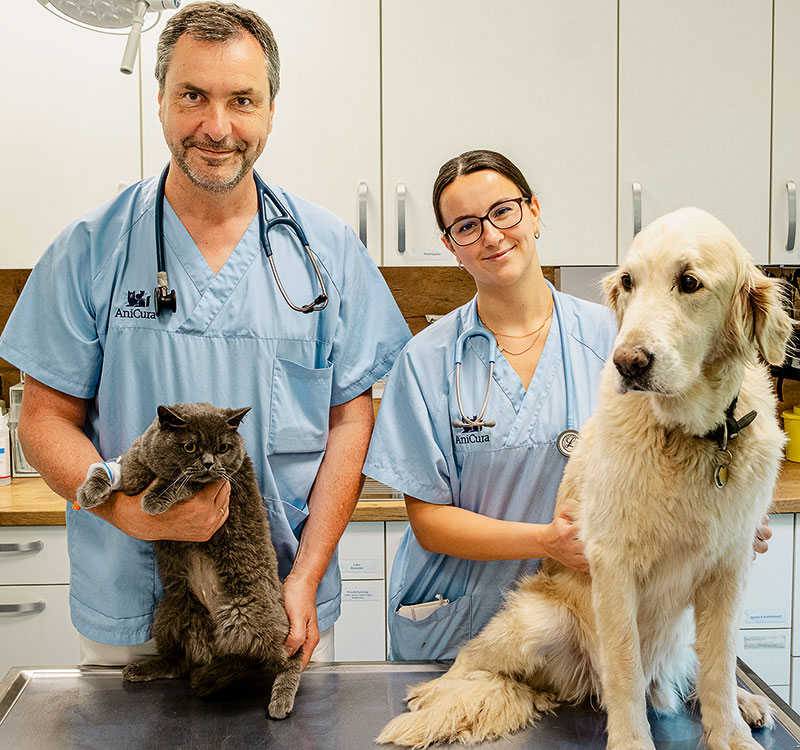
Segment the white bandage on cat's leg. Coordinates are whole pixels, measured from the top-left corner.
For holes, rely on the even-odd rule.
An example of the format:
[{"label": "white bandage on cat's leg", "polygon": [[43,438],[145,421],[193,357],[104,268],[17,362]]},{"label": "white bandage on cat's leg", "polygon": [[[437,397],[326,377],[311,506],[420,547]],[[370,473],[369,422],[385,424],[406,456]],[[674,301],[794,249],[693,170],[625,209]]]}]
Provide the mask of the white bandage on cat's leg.
[{"label": "white bandage on cat's leg", "polygon": [[[99,469],[102,473],[107,476],[109,483],[109,490],[103,493],[103,497],[98,501],[102,502],[110,491],[117,489],[121,482],[121,457],[104,462],[97,462],[92,464],[88,467],[85,481],[78,489],[78,497],[73,504],[73,510],[80,510],[82,506],[81,499],[85,502],[86,498],[85,489],[91,486],[88,482]],[[93,502],[87,506],[92,508],[97,502]]]},{"label": "white bandage on cat's leg", "polygon": [[86,479],[89,479],[96,469],[101,469],[105,471],[108,476],[110,483],[110,487],[112,491],[118,489],[121,481],[121,464],[119,463],[120,457],[104,462],[99,462],[91,464],[87,470]]}]

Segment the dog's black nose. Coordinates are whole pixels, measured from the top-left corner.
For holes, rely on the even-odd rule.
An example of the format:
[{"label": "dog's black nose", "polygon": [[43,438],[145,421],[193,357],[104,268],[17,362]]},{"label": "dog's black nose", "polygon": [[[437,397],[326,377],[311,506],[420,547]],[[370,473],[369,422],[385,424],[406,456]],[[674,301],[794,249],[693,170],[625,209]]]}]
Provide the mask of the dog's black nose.
[{"label": "dog's black nose", "polygon": [[651,365],[653,357],[651,353],[646,351],[642,347],[625,344],[621,344],[614,352],[613,361],[619,373],[624,377],[633,379],[638,378],[645,374]]}]

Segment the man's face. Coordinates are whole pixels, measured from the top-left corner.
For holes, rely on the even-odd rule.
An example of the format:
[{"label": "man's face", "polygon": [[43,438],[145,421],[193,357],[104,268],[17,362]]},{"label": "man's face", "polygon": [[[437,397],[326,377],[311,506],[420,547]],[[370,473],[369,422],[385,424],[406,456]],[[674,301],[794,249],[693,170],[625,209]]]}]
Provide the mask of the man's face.
[{"label": "man's face", "polygon": [[165,79],[164,90],[159,95],[159,115],[166,141],[175,162],[196,187],[215,193],[224,193],[233,189],[250,171],[254,163],[263,150],[271,129],[274,106],[270,104],[270,87],[263,51],[256,39],[246,32],[224,43],[200,41],[184,34],[176,43]]}]

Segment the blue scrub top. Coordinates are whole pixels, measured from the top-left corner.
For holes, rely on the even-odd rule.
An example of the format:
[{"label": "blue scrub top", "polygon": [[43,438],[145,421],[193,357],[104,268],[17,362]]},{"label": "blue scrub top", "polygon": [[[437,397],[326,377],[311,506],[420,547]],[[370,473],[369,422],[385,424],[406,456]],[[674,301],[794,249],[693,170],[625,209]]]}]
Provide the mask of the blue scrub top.
[{"label": "blue scrub top", "polygon": [[[454,365],[456,341],[464,330],[482,326],[476,311],[476,298],[433,324],[410,341],[392,369],[382,401],[363,473],[418,499],[437,504],[451,504],[497,519],[543,523],[552,521],[556,495],[566,461],[556,448],[556,438],[567,426],[565,379],[560,327],[564,325],[571,358],[572,410],[576,428],[593,413],[600,371],[618,330],[610,311],[601,306],[555,292],[561,302],[562,316],[554,315],[542,355],[527,391],[506,359],[498,355],[485,419],[497,421],[493,428],[456,428],[451,423],[460,417],[456,398]],[[390,658],[398,660],[453,659],[463,642],[476,635],[501,605],[504,595],[521,575],[536,572],[540,560],[474,561],[424,551],[409,528],[403,538],[394,561],[389,588]],[[473,337],[466,343],[462,365],[462,401],[467,414],[473,418],[483,403],[488,374],[487,341]],[[433,601],[438,593],[451,602],[418,623],[396,614],[398,606]]]},{"label": "blue scrub top", "polygon": [[[283,577],[291,570],[308,510],[307,499],[326,448],[329,409],[361,394],[389,370],[410,333],[383,279],[352,230],[334,214],[272,185],[273,190],[303,227],[326,280],[329,302],[324,311],[304,314],[291,310],[280,294],[260,244],[258,216],[254,219],[218,275],[213,273],[174,211],[165,201],[164,222],[165,259],[170,285],[177,292],[177,312],[156,317],[152,298],[156,277],[154,208],[157,180],[151,177],[68,226],[36,265],[0,339],[0,356],[49,387],[89,401],[85,431],[104,459],[123,454],[154,419],[157,405],[201,400],[227,407],[253,406],[240,428],[257,475]],[[129,537],[90,513],[66,509],[71,570],[71,619],[80,633],[103,644],[128,645],[146,641],[161,588],[151,544]],[[316,296],[316,278],[294,236],[282,227],[269,233],[276,265],[290,299],[303,304]],[[339,615],[340,579],[335,555],[317,591],[319,629],[328,628]]]}]

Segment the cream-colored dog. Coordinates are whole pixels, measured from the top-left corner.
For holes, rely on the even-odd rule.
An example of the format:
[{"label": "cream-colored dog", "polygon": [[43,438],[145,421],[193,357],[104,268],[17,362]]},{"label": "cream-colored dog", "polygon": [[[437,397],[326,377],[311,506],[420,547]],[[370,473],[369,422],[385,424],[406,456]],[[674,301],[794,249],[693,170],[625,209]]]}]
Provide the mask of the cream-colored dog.
[{"label": "cream-colored dog", "polygon": [[[446,675],[410,689],[407,712],[390,722],[377,740],[420,748],[435,742],[473,743],[504,736],[533,722],[558,702],[598,697],[607,711],[608,747],[613,750],[653,750],[645,701],[661,712],[674,712],[694,688],[700,701],[706,742],[711,750],[751,750],[759,747],[749,729],[772,723],[768,701],[737,689],[735,681],[735,641],[740,600],[751,561],[754,531],[770,503],[784,440],[775,418],[776,401],[764,363],[781,364],[792,324],[782,305],[778,284],[761,273],[729,230],[713,217],[697,209],[681,209],[654,222],[637,236],[623,265],[605,280],[606,295],[621,324],[614,350],[602,373],[597,411],[581,430],[581,442],[567,465],[557,503],[574,502],[591,574],[578,573],[546,559],[538,575],[524,579],[482,633],[464,646]],[[734,437],[744,416],[753,409],[758,417]]]}]

